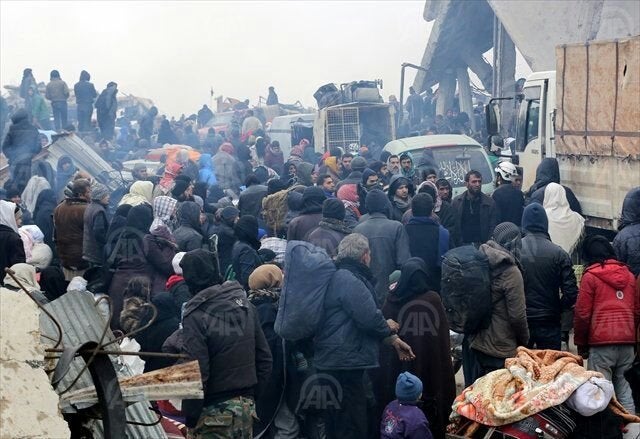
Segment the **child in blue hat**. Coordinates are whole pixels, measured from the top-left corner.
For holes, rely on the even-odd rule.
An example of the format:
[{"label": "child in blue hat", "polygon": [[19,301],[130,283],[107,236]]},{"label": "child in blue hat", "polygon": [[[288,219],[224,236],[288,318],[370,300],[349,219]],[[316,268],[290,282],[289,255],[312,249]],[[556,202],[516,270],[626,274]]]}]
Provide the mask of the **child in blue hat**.
[{"label": "child in blue hat", "polygon": [[396,395],[397,399],[388,404],[385,409],[382,417],[380,433],[382,439],[432,439],[432,435],[429,428],[429,424],[423,412],[417,405],[418,402],[422,396],[423,385],[420,379],[407,371],[399,375],[396,384]]}]

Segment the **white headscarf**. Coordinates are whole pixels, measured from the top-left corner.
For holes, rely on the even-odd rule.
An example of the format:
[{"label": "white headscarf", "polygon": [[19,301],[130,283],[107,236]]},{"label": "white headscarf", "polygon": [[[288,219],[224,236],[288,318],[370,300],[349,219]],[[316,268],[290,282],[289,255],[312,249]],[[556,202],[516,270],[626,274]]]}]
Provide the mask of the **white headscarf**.
[{"label": "white headscarf", "polygon": [[562,186],[556,183],[549,183],[545,189],[543,206],[547,214],[549,225],[549,234],[552,242],[564,249],[567,253],[571,254],[578,243],[584,231],[584,225],[585,221],[583,217],[570,209],[565,190]]},{"label": "white headscarf", "polygon": [[16,222],[15,215],[16,204],[4,200],[0,200],[0,224],[11,228],[14,232],[18,233],[18,227]]},{"label": "white headscarf", "polygon": [[31,177],[22,193],[21,197],[25,207],[30,212],[34,212],[38,196],[43,190],[48,189],[52,189],[49,183],[44,177],[38,176]]},{"label": "white headscarf", "polygon": [[126,204],[133,206],[135,206],[146,203],[150,205],[152,204],[153,192],[153,183],[149,181],[136,181],[131,187],[128,194],[125,194],[118,206]]}]

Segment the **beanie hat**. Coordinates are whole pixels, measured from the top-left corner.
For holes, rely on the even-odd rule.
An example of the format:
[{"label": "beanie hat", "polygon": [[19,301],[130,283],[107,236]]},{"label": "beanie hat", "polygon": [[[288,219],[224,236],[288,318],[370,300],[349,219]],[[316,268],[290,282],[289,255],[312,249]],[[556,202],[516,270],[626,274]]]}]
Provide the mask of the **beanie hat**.
[{"label": "beanie hat", "polygon": [[335,198],[331,198],[324,201],[322,209],[322,214],[324,218],[330,218],[342,221],[344,220],[346,212],[345,208],[342,202]]},{"label": "beanie hat", "polygon": [[104,185],[100,183],[96,183],[94,187],[92,187],[91,194],[91,199],[93,200],[100,201],[106,196],[110,194],[110,190]]},{"label": "beanie hat", "polygon": [[408,372],[403,372],[398,377],[396,383],[396,396],[399,402],[416,402],[420,396],[423,390],[423,385],[420,379],[414,375]]},{"label": "beanie hat", "polygon": [[197,249],[188,252],[185,254],[179,264],[183,271],[183,276],[192,294],[196,294],[208,287],[221,283],[221,277],[218,268],[217,258],[215,254],[203,249]]},{"label": "beanie hat", "polygon": [[322,211],[322,203],[326,200],[326,196],[322,188],[315,186],[305,187],[302,197],[303,205],[303,213],[318,213]]},{"label": "beanie hat", "polygon": [[386,215],[388,214],[390,204],[388,199],[384,192],[378,189],[373,189],[367,194],[365,204],[366,209],[370,213],[382,213]]},{"label": "beanie hat", "polygon": [[172,196],[174,197],[178,197],[184,193],[186,191],[190,184],[190,180],[188,180],[177,178],[181,176],[177,176],[175,180],[174,186],[171,192]]},{"label": "beanie hat", "polygon": [[616,259],[616,254],[614,249],[610,243],[604,236],[598,235],[591,235],[584,238],[582,249],[582,255],[588,266],[595,263],[603,263],[608,259]]},{"label": "beanie hat", "polygon": [[249,288],[253,290],[273,288],[278,288],[282,286],[283,278],[283,273],[276,265],[270,264],[265,264],[256,268],[251,274],[248,281]]},{"label": "beanie hat", "polygon": [[377,173],[373,170],[368,168],[364,170],[362,174],[362,184],[366,186],[368,178],[371,176],[377,175]]},{"label": "beanie hat", "polygon": [[172,260],[172,266],[175,274],[180,275],[184,274],[183,273],[182,266],[181,268],[180,263],[186,253],[187,252],[179,252],[177,253],[176,253]]},{"label": "beanie hat", "polygon": [[509,222],[503,222],[496,226],[493,232],[493,240],[514,255],[517,260],[520,260],[520,252],[522,247],[521,234],[521,230],[516,224]]},{"label": "beanie hat", "polygon": [[536,203],[532,203],[525,208],[523,212],[522,223],[522,228],[530,232],[539,232],[548,233],[548,219],[545,210],[542,205]]},{"label": "beanie hat", "polygon": [[267,186],[268,189],[267,192],[268,195],[271,195],[286,189],[287,188],[287,184],[280,179],[278,178],[273,178],[268,181]]},{"label": "beanie hat", "polygon": [[414,217],[430,217],[434,207],[434,203],[433,199],[430,194],[423,193],[419,193],[411,200],[411,205],[412,213]]},{"label": "beanie hat", "polygon": [[357,156],[357,157],[353,158],[351,162],[351,169],[354,171],[363,171],[367,166],[367,161],[363,157]]},{"label": "beanie hat", "polygon": [[222,219],[228,222],[239,216],[239,211],[236,207],[232,206],[227,206],[222,209],[220,215]]}]

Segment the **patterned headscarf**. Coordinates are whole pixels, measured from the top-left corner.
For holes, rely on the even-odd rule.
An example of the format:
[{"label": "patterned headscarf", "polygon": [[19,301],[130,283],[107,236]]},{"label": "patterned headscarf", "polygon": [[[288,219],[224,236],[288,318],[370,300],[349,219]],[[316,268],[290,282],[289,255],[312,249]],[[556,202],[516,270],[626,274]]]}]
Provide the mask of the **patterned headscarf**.
[{"label": "patterned headscarf", "polygon": [[149,230],[151,234],[171,241],[175,241],[171,231],[167,224],[170,220],[171,214],[175,211],[177,200],[173,198],[165,196],[158,196],[153,201],[154,219]]}]

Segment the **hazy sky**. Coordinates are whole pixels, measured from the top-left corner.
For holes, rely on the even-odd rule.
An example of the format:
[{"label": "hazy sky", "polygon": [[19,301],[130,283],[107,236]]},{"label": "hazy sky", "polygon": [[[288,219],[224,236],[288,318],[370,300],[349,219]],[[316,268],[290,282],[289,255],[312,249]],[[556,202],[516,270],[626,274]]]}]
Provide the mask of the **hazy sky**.
[{"label": "hazy sky", "polygon": [[[117,81],[122,92],[153,99],[162,112],[171,115],[196,112],[204,103],[210,104],[210,86],[217,95],[249,99],[256,104],[259,95],[266,96],[268,86],[274,85],[282,103],[291,103],[300,99],[305,105],[316,106],[312,94],[324,83],[379,78],[384,80],[383,96],[399,93],[400,63],[405,62],[420,63],[432,23],[426,23],[422,17],[425,1],[289,1],[229,2],[225,1],[193,2],[150,1],[138,2],[112,1],[54,2],[0,1],[0,83],[19,85],[23,68],[31,66],[37,81],[48,81],[50,69],[58,69],[63,79],[71,86],[76,82],[82,69],[89,71],[99,92],[110,81]],[[412,71],[407,77],[409,85],[415,76]]]}]

